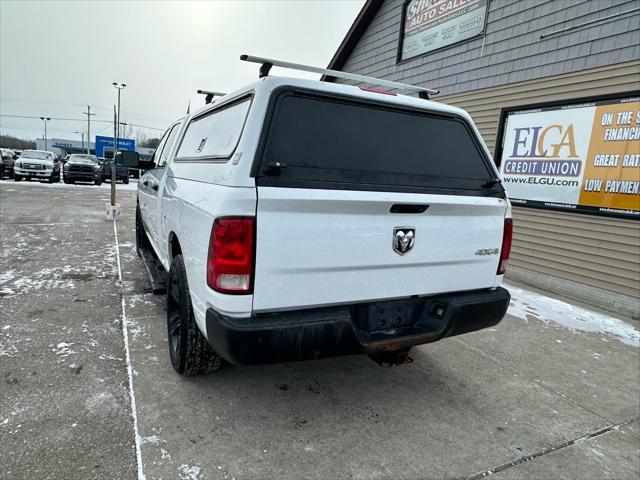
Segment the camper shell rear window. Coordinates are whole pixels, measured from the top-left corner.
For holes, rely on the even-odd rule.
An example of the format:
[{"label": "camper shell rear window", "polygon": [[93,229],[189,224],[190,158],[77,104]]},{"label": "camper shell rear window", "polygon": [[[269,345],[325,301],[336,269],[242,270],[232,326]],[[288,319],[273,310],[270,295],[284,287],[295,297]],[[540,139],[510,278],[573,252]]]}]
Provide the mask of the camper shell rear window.
[{"label": "camper shell rear window", "polygon": [[492,196],[505,196],[501,185],[487,184],[496,176],[472,129],[463,118],[383,103],[364,101],[353,97],[328,95],[316,92],[285,87],[272,95],[256,161],[252,173],[258,185],[307,188],[396,191]]}]

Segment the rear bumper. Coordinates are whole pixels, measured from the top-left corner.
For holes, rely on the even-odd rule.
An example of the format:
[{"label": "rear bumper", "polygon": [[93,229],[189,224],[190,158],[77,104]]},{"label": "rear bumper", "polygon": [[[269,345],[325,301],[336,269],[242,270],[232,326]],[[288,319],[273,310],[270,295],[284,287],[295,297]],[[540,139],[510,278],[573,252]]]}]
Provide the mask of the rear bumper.
[{"label": "rear bumper", "polygon": [[[206,314],[207,336],[212,347],[229,362],[240,365],[246,365],[303,360],[362,353],[372,355],[396,351],[493,326],[499,323],[506,313],[510,298],[508,291],[501,287],[497,289],[440,295],[432,297],[346,306],[254,315],[246,318],[232,318],[224,316],[212,309],[208,309]],[[391,319],[399,310],[406,319],[401,327],[377,331],[378,319],[387,316]],[[376,316],[375,322],[371,321],[371,315]]]}]

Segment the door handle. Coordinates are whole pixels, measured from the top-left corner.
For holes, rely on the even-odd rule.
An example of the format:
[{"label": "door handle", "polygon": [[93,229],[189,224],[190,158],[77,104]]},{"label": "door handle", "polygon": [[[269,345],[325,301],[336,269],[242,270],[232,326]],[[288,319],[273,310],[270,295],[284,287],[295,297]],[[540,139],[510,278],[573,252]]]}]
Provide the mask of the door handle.
[{"label": "door handle", "polygon": [[393,204],[390,209],[390,213],[396,213],[417,214],[422,213],[426,211],[429,207],[429,205],[423,204]]}]

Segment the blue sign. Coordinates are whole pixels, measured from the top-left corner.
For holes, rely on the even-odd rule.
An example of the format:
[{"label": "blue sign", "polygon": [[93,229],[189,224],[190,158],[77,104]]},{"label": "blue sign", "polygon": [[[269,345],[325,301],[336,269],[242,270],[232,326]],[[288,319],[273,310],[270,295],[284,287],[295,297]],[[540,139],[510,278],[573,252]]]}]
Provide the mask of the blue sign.
[{"label": "blue sign", "polygon": [[[97,157],[105,157],[105,149],[113,151],[114,149],[114,137],[96,136],[95,139],[95,153]],[[118,150],[135,151],[135,139],[119,138],[118,141]]]}]

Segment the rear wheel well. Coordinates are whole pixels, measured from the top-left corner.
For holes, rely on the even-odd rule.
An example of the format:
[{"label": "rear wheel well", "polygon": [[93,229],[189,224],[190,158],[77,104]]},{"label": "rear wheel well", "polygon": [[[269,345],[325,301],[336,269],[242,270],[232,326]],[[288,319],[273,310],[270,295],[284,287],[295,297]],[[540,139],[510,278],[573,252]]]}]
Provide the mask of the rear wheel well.
[{"label": "rear wheel well", "polygon": [[177,255],[178,255],[182,254],[181,247],[178,239],[175,233],[171,232],[169,236],[169,256],[172,261]]}]

